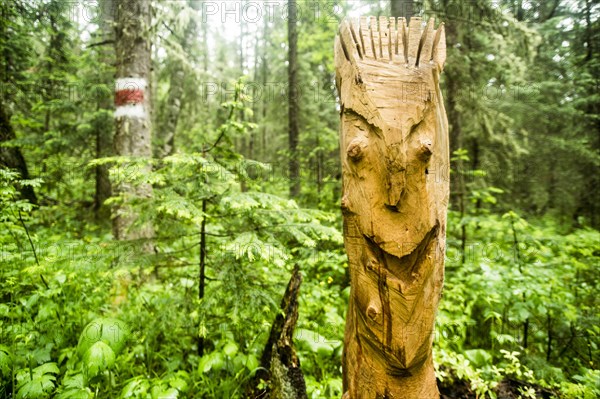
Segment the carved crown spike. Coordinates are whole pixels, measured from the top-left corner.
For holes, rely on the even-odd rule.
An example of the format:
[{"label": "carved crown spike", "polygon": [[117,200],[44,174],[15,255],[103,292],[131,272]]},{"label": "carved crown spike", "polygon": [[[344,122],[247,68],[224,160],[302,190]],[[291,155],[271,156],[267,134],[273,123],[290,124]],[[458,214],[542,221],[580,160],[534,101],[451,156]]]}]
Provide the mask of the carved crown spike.
[{"label": "carved crown spike", "polygon": [[420,62],[428,63],[431,59],[430,55],[432,50],[433,45],[434,33],[434,23],[433,19],[429,19],[424,31],[423,31],[419,45],[419,49],[417,55],[416,65],[418,66]]},{"label": "carved crown spike", "polygon": [[439,71],[443,70],[446,57],[446,46],[444,24],[442,23],[434,30],[434,19],[429,19],[425,26],[420,17],[412,17],[408,26],[404,18],[382,17],[377,18],[373,16],[369,17],[363,16],[358,19],[346,19],[340,24],[339,33],[340,40],[345,55],[348,60],[367,59],[383,62],[391,62],[416,67],[427,65],[433,62],[437,67]]},{"label": "carved crown spike", "polygon": [[437,65],[440,72],[443,70],[446,59],[446,47],[445,28],[443,23],[441,23],[436,32],[436,35],[433,44],[433,48],[431,58]]}]

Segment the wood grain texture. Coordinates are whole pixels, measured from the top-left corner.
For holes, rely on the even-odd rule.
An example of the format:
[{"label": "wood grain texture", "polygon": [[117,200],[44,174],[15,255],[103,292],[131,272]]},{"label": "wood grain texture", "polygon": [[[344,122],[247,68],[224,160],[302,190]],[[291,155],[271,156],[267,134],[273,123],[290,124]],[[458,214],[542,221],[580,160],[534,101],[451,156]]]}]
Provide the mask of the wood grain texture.
[{"label": "wood grain texture", "polygon": [[362,18],[358,20],[343,20],[335,42],[336,81],[341,103],[341,153],[343,172],[343,192],[344,238],[350,266],[351,292],[346,324],[343,365],[345,398],[357,399],[402,398],[428,399],[439,397],[434,372],[431,351],[435,316],[443,284],[446,218],[449,189],[448,179],[440,177],[449,160],[448,125],[438,80],[445,61],[445,40],[443,24],[435,30],[432,19],[425,26],[420,18],[413,17],[407,27],[404,18]]}]

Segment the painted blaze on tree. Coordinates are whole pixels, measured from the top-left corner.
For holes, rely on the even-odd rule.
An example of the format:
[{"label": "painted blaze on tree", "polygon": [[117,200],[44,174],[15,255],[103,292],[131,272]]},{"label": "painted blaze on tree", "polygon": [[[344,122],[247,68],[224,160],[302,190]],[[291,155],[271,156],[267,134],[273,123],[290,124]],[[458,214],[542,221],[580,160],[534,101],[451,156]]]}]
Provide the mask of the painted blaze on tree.
[{"label": "painted blaze on tree", "polygon": [[446,218],[449,189],[448,179],[439,178],[439,172],[449,161],[447,120],[439,87],[439,76],[443,68],[446,52],[443,24],[436,30],[432,19],[424,27],[420,18],[413,17],[407,27],[403,18],[364,18],[342,21],[335,44],[336,80],[341,102],[341,152],[343,172],[343,204],[345,245],[350,263],[351,293],[346,325],[343,366],[345,398],[409,398],[428,399],[438,397],[431,350],[435,317],[443,283]]}]

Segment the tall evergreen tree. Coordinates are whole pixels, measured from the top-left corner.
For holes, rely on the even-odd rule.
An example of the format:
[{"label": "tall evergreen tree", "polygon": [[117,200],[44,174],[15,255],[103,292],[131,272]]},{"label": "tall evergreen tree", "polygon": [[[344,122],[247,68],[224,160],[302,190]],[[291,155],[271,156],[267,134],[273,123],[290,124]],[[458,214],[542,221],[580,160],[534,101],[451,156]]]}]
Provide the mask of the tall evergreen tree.
[{"label": "tall evergreen tree", "polygon": [[300,165],[298,153],[299,133],[299,121],[298,123],[299,111],[298,70],[298,55],[297,51],[298,39],[298,33],[297,29],[298,19],[298,6],[295,0],[288,0],[288,100],[288,132],[289,154],[289,167],[288,171],[289,183],[289,193],[291,198],[297,198],[300,194],[301,185],[300,180]]},{"label": "tall evergreen tree", "polygon": [[[151,43],[150,39],[151,13],[151,3],[145,0],[134,0],[119,3],[117,8],[115,45],[116,57],[116,109],[115,113],[116,129],[114,145],[116,155],[144,159],[151,157],[151,147],[152,129],[150,89],[151,79]],[[132,227],[137,217],[125,202],[115,209],[113,220],[113,231],[115,238],[120,240],[129,239],[152,238],[153,228],[147,225],[133,229]],[[119,181],[114,188],[123,201],[128,202],[135,198],[148,198],[152,196],[152,186],[146,182],[134,187],[130,182]],[[144,170],[135,172],[147,173],[149,166],[142,166]]]},{"label": "tall evergreen tree", "polygon": [[[26,162],[20,147],[12,143],[17,137],[11,122],[11,104],[16,100],[14,96],[16,91],[22,90],[21,86],[24,71],[30,64],[30,55],[32,51],[30,39],[26,33],[26,27],[27,21],[23,18],[29,14],[27,2],[15,1],[13,2],[1,2],[0,7],[0,49],[1,53],[0,64],[0,166],[18,171],[22,179],[30,179]],[[33,203],[37,202],[36,194],[30,186],[24,186],[20,188],[22,197]]]},{"label": "tall evergreen tree", "polygon": [[[115,20],[114,15],[116,4],[113,0],[103,0],[100,2],[99,25],[101,35],[100,58],[104,65],[108,67],[111,73],[113,70],[112,65],[114,65],[114,46],[104,45],[114,42],[114,26]],[[102,219],[106,212],[102,212],[104,202],[111,196],[112,192],[107,165],[97,165],[95,168],[95,174],[96,182],[94,198],[94,208],[97,219]],[[113,151],[112,147],[114,132],[112,125],[109,129],[104,123],[97,123],[95,127],[96,153],[96,157],[100,158],[112,155]],[[99,96],[97,107],[100,110],[113,111],[113,105],[108,100],[108,96]],[[109,86],[109,79],[106,72],[101,76],[102,82],[106,81]]]}]

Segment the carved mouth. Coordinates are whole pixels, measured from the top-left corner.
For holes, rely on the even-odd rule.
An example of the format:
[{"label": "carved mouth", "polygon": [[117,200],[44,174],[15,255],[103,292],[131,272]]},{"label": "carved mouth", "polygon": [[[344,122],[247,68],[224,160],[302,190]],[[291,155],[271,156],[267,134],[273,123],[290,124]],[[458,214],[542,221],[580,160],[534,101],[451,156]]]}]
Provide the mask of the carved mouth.
[{"label": "carved mouth", "polygon": [[427,232],[423,238],[414,249],[402,257],[398,257],[387,252],[376,243],[369,236],[364,236],[372,252],[378,255],[377,259],[382,259],[384,267],[389,274],[399,280],[401,285],[400,290],[402,293],[405,288],[411,285],[419,277],[420,267],[425,259],[427,249],[437,236],[440,225],[436,220],[436,224]]},{"label": "carved mouth", "polygon": [[[393,328],[400,329],[421,324],[426,321],[420,315],[415,313],[415,306],[423,301],[422,284],[427,284],[428,277],[432,270],[428,269],[422,270],[431,255],[431,248],[438,234],[440,225],[437,221],[410,253],[399,258],[386,252],[370,238],[365,236],[371,259],[365,263],[368,280],[373,280],[373,288],[378,287],[379,297],[371,300],[367,294],[359,305],[358,317],[361,322],[358,334],[365,343],[379,356],[386,359],[388,365],[387,374],[399,377],[410,376],[414,370],[420,368],[429,355],[427,351],[429,341],[424,334],[405,342],[394,334]],[[368,317],[371,305],[376,313],[381,313],[382,319],[375,324],[373,317]],[[374,260],[381,259],[381,264]],[[416,287],[422,289],[410,289]]]}]

